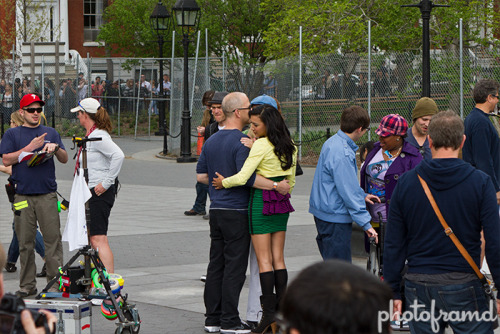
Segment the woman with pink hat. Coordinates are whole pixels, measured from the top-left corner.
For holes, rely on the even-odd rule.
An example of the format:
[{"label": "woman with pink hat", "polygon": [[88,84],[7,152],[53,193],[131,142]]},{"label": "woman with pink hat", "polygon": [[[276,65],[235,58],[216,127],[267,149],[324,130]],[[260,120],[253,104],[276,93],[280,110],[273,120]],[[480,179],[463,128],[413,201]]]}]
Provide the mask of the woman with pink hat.
[{"label": "woman with pink hat", "polygon": [[414,168],[422,160],[422,156],[416,148],[406,142],[404,139],[407,135],[408,125],[407,121],[401,116],[397,114],[389,114],[384,117],[375,133],[379,136],[379,141],[374,144],[374,148],[369,152],[363,165],[360,172],[361,178],[361,186],[367,193],[375,195],[382,199],[385,199],[385,203],[375,203],[369,207],[373,222],[379,222],[378,212],[381,212],[384,222],[387,216],[390,199],[399,178],[403,173]]},{"label": "woman with pink hat", "polygon": [[[387,218],[391,197],[398,180],[401,175],[417,166],[423,158],[416,148],[403,139],[407,136],[408,126],[407,121],[401,116],[397,114],[389,114],[382,118],[380,125],[375,132],[379,137],[379,141],[374,144],[374,148],[369,152],[364,163],[361,168],[360,172],[361,180],[361,186],[366,193],[378,196],[381,200],[381,203],[368,204],[368,210],[372,217],[372,225],[380,234],[380,218],[382,218],[382,222],[387,222]],[[365,237],[365,247],[367,252],[369,252],[369,247],[367,239]]]}]

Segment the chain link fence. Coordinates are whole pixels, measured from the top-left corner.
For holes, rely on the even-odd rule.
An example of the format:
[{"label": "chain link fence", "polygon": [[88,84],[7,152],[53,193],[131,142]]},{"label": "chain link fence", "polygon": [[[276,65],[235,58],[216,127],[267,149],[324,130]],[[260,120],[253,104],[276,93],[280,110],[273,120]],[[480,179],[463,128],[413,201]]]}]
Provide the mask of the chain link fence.
[{"label": "chain link fence", "polygon": [[[369,111],[372,121],[371,131],[360,141],[376,140],[375,130],[383,116],[394,112],[404,116],[411,125],[411,112],[421,95],[421,77],[422,59],[421,54],[410,52],[388,52],[371,55],[363,53],[308,55],[277,60],[264,65],[229,65],[226,58],[189,58],[189,107],[191,111],[191,141],[194,154],[197,134],[196,128],[201,122],[203,110],[200,99],[206,90],[243,91],[251,98],[263,93],[274,96],[280,101],[283,115],[300,149],[301,162],[305,165],[314,165],[317,161],[322,145],[327,138],[338,131],[342,109],[353,104],[361,105]],[[52,59],[35,59],[35,68],[23,59],[23,67],[1,70],[11,88],[0,92],[4,127],[8,125],[10,113],[18,108],[21,95],[31,92],[41,93],[46,101],[45,112],[48,125],[54,125],[63,136],[81,135],[83,131],[70,111],[82,98],[90,96],[97,98],[108,111],[113,121],[114,135],[133,136],[139,139],[148,139],[160,130],[161,107],[165,107],[166,123],[169,137],[168,150],[178,154],[180,147],[181,117],[184,106],[184,59],[163,59],[163,73],[168,76],[170,90],[159,91],[159,59],[83,58],[73,54],[71,65],[59,65]],[[475,83],[482,78],[498,78],[500,74],[500,50],[476,48],[465,50],[460,58],[460,52],[449,50],[432,50],[431,55],[431,94],[441,110],[452,109],[464,118],[474,106],[471,93]]]}]

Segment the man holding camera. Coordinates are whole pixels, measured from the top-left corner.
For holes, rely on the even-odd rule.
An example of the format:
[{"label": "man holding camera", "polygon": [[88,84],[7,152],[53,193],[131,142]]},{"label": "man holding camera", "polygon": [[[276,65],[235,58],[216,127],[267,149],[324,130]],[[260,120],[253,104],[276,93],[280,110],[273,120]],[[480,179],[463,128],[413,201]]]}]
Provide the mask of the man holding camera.
[{"label": "man holding camera", "polygon": [[[33,318],[28,310],[23,310],[21,313],[21,322],[24,330],[26,334],[40,334],[55,333],[55,327],[57,319],[53,314],[48,311],[44,310],[40,310],[39,312],[44,313],[47,320],[47,326],[40,327],[36,327]],[[0,243],[0,268],[4,267],[6,262],[6,258],[5,251]],[[3,274],[0,270],[0,305],[3,306],[2,301],[4,295],[3,278]],[[0,311],[4,311],[2,307],[0,307]]]},{"label": "man holding camera", "polygon": [[22,152],[37,152],[41,151],[54,154],[61,163],[66,163],[69,158],[59,135],[54,129],[39,124],[43,105],[45,104],[37,94],[27,94],[20,101],[20,112],[24,119],[24,125],[7,130],[0,144],[0,152],[5,166],[12,166],[12,177],[16,186],[16,192],[14,205],[15,228],[19,243],[21,268],[20,275],[20,290],[15,294],[22,298],[37,294],[35,257],[34,253],[35,237],[38,222],[44,240],[46,252],[47,282],[58,274],[58,267],[62,265],[63,258],[59,214],[57,208],[57,202],[54,158],[51,159],[30,168],[26,162],[17,163]]}]

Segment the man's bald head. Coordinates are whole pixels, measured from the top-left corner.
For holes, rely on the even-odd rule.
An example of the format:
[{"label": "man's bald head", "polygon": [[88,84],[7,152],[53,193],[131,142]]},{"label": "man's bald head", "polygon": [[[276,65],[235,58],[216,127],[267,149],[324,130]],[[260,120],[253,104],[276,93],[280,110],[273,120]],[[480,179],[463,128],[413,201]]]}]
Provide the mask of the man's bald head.
[{"label": "man's bald head", "polygon": [[222,102],[222,107],[223,111],[226,116],[226,118],[234,116],[233,115],[233,111],[236,109],[240,108],[244,108],[248,106],[249,102],[247,95],[245,93],[237,92],[233,92],[225,96]]}]

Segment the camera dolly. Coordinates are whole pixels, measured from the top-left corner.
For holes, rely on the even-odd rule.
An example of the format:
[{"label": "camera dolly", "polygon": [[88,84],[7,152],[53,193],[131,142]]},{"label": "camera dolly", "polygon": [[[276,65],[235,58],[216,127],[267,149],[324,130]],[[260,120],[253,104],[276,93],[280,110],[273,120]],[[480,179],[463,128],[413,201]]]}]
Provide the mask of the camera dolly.
[{"label": "camera dolly", "polygon": [[[97,299],[110,300],[112,304],[108,306],[116,313],[117,321],[115,334],[138,334],[140,329],[141,320],[135,304],[131,304],[127,302],[128,294],[122,295],[121,290],[113,291],[104,265],[99,257],[98,251],[92,248],[89,240],[89,244],[81,248],[72,256],[70,260],[59,269],[59,272],[36,297],[36,299],[47,298],[58,298]],[[49,289],[60,280],[64,273],[68,273],[71,266],[80,256],[84,256],[84,268],[82,273],[72,276],[69,283],[69,288],[62,292],[49,292]],[[74,135],[72,140],[74,145],[72,150],[79,146],[79,150],[75,155],[75,157],[82,152],[82,165],[86,182],[88,183],[88,177],[86,143],[92,141],[99,141],[103,138],[76,137]],[[91,289],[92,283],[92,264],[106,293],[107,294],[92,294],[91,292],[96,290]],[[88,225],[90,217],[88,202],[85,206],[87,225]]]}]

